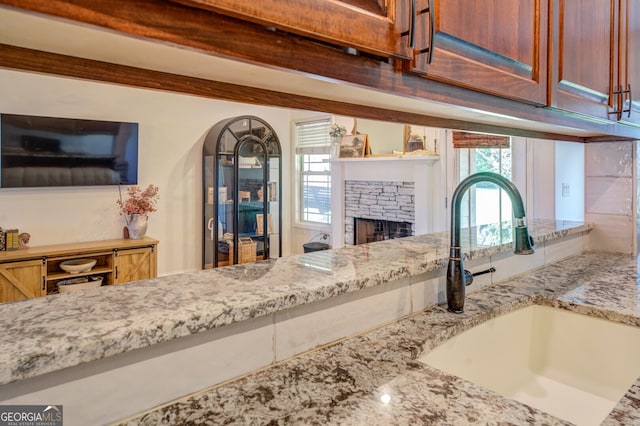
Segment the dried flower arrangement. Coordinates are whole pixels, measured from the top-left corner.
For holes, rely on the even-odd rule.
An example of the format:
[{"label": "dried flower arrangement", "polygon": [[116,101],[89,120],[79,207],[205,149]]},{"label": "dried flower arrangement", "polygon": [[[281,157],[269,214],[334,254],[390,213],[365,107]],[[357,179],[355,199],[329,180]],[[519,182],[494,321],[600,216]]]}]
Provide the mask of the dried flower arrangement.
[{"label": "dried flower arrangement", "polygon": [[132,186],[128,188],[128,192],[129,198],[123,202],[121,192],[120,194],[120,198],[117,202],[122,215],[143,214],[151,213],[156,211],[157,201],[159,197],[159,190],[158,186],[151,184],[144,190],[137,186]]}]

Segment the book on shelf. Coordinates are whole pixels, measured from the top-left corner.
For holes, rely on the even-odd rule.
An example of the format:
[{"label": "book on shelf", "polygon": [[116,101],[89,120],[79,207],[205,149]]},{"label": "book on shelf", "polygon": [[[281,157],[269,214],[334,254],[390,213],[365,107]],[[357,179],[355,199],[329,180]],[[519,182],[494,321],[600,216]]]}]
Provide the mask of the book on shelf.
[{"label": "book on shelf", "polygon": [[19,234],[18,229],[7,229],[4,233],[4,246],[6,251],[17,250],[19,247],[19,242],[18,238]]}]

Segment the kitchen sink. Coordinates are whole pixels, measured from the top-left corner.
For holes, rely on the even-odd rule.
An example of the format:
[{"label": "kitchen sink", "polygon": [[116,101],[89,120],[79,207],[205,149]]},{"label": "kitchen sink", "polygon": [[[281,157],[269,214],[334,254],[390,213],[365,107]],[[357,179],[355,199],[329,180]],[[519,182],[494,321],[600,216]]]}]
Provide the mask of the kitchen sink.
[{"label": "kitchen sink", "polygon": [[591,317],[556,308],[534,305],[495,318],[457,335],[429,352],[422,355],[420,361],[435,368],[478,384],[511,399],[516,400],[578,425],[599,425],[640,376],[640,328]]}]

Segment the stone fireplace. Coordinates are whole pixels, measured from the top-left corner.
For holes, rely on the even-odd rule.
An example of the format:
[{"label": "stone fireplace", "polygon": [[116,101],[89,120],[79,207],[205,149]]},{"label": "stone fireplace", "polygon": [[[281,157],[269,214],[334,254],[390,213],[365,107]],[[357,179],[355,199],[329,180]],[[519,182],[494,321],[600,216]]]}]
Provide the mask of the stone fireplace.
[{"label": "stone fireplace", "polygon": [[356,218],[406,223],[410,224],[412,236],[433,232],[434,225],[433,208],[429,208],[442,193],[441,185],[433,185],[438,179],[437,173],[441,172],[438,163],[439,157],[373,157],[361,159],[341,159],[332,162],[332,212],[338,213],[332,216],[332,244],[333,248],[354,244],[354,222]]},{"label": "stone fireplace", "polygon": [[[373,227],[372,232],[376,233],[376,225],[378,229],[377,236],[382,237],[383,232],[391,226],[395,229],[398,223],[406,223],[410,235],[414,235],[415,215],[415,184],[411,182],[373,181],[359,181],[347,180],[344,184],[345,190],[344,213],[345,221],[344,242],[350,244],[357,244],[355,237],[355,224],[358,219],[370,220]],[[365,231],[366,225],[362,224],[360,235]]]}]

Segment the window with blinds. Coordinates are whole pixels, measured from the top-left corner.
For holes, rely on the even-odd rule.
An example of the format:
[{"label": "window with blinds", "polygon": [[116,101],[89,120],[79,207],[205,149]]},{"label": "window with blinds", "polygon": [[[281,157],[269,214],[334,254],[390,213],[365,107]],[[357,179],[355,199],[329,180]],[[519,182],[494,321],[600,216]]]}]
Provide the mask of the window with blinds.
[{"label": "window with blinds", "polygon": [[329,118],[325,119],[306,122],[300,122],[296,124],[296,154],[329,154],[330,144],[330,138],[329,134],[331,122]]},{"label": "window with blinds", "polygon": [[328,118],[326,119],[295,123],[295,131],[296,143],[295,147],[297,168],[298,196],[297,204],[298,218],[299,222],[326,224],[331,224],[331,183],[330,154],[330,138],[329,134],[331,122]]},{"label": "window with blinds", "polygon": [[[476,233],[475,237],[478,245],[483,245],[487,246],[504,244],[512,241],[511,202],[508,196],[495,184],[483,182],[471,187],[468,192],[468,196],[463,197],[461,209],[461,223],[464,228],[474,229]],[[510,137],[506,136],[477,134],[453,131],[452,140],[457,153],[459,176],[459,181],[474,173],[481,172],[493,172],[510,179],[512,174],[512,154]]]}]

